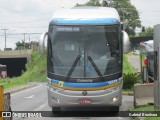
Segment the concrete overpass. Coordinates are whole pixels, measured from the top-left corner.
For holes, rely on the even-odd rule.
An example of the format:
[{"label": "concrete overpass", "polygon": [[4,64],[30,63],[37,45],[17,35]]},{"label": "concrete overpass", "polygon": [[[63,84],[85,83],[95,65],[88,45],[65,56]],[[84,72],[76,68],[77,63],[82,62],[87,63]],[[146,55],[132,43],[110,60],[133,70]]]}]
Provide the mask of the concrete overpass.
[{"label": "concrete overpass", "polygon": [[32,50],[8,50],[4,51],[0,51],[0,64],[6,65],[7,67],[7,69],[8,77],[12,77],[19,76],[23,73],[22,72],[26,70],[26,67],[25,66],[28,60],[29,61],[31,58]]},{"label": "concrete overpass", "polygon": [[31,59],[32,50],[9,50],[7,51],[0,51],[0,58],[27,58],[27,60]]}]

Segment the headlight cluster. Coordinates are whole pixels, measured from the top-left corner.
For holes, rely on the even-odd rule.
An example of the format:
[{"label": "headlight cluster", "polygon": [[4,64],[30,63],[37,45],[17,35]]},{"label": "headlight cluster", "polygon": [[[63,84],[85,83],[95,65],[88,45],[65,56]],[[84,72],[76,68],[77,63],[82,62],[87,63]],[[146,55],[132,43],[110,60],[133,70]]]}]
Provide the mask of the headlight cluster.
[{"label": "headlight cluster", "polygon": [[116,91],[117,90],[121,89],[123,84],[123,78],[119,78],[119,85],[116,86],[112,89]]}]

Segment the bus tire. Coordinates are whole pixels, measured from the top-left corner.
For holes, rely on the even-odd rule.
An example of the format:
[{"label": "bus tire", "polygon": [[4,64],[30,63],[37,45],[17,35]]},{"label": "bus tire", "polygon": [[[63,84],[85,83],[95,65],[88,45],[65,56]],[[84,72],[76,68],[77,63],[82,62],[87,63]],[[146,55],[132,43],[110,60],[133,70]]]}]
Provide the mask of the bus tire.
[{"label": "bus tire", "polygon": [[52,113],[55,114],[59,114],[61,111],[61,107],[52,107]]}]

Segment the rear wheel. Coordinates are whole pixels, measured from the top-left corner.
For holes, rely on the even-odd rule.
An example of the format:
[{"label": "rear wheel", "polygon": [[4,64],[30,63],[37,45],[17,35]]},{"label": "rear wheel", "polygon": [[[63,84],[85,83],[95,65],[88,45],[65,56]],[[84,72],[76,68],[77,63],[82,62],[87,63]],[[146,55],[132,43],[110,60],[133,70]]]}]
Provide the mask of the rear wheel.
[{"label": "rear wheel", "polygon": [[55,114],[59,114],[61,111],[61,107],[52,107],[52,113]]}]

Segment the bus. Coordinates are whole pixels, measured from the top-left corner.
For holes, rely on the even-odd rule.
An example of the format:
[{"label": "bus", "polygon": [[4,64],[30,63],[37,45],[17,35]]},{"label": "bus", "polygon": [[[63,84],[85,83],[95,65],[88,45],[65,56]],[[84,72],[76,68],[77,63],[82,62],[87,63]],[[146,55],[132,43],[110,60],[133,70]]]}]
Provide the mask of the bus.
[{"label": "bus", "polygon": [[143,70],[143,74],[145,79],[144,78],[144,82],[149,83],[147,82],[152,83],[154,82],[154,47],[153,42],[154,44],[153,40],[147,40],[149,41],[142,42],[140,43],[141,49],[142,54],[145,56],[144,59],[144,67],[147,68]]},{"label": "bus", "polygon": [[0,64],[0,78],[6,78],[7,76],[7,72],[6,65],[4,65]]},{"label": "bus", "polygon": [[111,107],[114,111],[118,111],[122,103],[122,88],[123,80],[122,75],[123,53],[128,53],[130,43],[128,35],[126,32],[121,30],[121,24],[119,15],[116,9],[112,8],[104,7],[76,7],[72,8],[65,8],[59,9],[55,11],[51,20],[49,24],[48,32],[42,34],[39,43],[39,49],[42,54],[44,51],[45,41],[47,37],[47,68],[48,90],[48,101],[49,105],[52,109],[53,113],[57,111],[61,111],[63,107],[71,107],[75,108],[82,107]]}]

